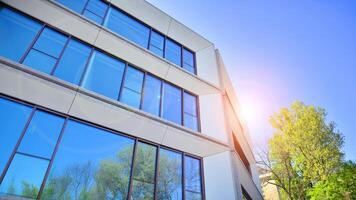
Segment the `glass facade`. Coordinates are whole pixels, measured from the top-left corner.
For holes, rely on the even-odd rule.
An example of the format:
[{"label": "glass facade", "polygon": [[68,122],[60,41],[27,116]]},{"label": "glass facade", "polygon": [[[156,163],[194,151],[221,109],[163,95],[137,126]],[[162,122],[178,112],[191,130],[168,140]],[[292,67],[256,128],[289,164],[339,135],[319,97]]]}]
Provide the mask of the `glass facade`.
[{"label": "glass facade", "polygon": [[39,198],[47,200],[60,199],[127,199],[128,195],[132,199],[160,199],[165,200],[202,199],[202,176],[200,159],[154,144],[149,144],[134,138],[80,121],[69,117],[60,115],[0,96],[0,125],[2,130],[7,130],[0,132],[1,143],[0,154],[0,199],[34,199]]},{"label": "glass facade", "polygon": [[196,74],[196,66],[194,53],[186,48],[182,45],[172,40],[152,29],[152,28],[112,5],[100,0],[55,0],[59,3],[97,23],[102,25],[110,30],[140,46],[147,49],[156,55],[163,58],[188,71],[193,74]]},{"label": "glass facade", "polygon": [[[63,34],[36,21],[26,17],[6,7],[2,6],[0,12],[0,26],[5,30],[11,29],[11,31],[1,31],[1,41],[5,44],[0,46],[0,55],[24,64],[31,68],[59,78],[109,98],[120,101],[132,107],[145,111],[196,131],[199,131],[198,120],[197,99],[194,95],[186,93],[183,89],[176,87],[137,68],[130,65],[126,62],[107,54],[68,35]],[[150,46],[158,51],[162,46],[162,36],[158,34],[151,36]],[[66,2],[74,8],[81,8],[79,5],[80,1],[75,2]],[[170,51],[171,57],[178,56]],[[172,43],[171,47],[175,48],[176,43]],[[10,38],[11,44],[6,40]],[[83,8],[89,5],[90,1]]]}]

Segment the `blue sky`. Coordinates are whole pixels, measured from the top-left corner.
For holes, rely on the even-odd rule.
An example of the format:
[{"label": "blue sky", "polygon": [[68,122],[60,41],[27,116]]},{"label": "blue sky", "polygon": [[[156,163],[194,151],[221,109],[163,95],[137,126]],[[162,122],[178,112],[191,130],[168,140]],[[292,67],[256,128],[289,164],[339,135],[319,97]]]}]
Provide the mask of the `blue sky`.
[{"label": "blue sky", "polygon": [[265,144],[268,139],[272,134],[272,130],[268,123],[269,116],[280,108],[289,106],[294,100],[300,100],[307,104],[311,104],[325,108],[328,113],[328,119],[336,122],[338,130],[344,134],[345,138],[344,150],[347,158],[356,161],[356,134],[354,126],[356,126],[356,1],[329,0],[293,0],[287,1],[221,0],[217,1],[209,0],[148,0],[156,6],[213,42],[220,51],[228,69],[241,105],[252,110],[254,114],[247,118],[250,134],[256,146]]}]

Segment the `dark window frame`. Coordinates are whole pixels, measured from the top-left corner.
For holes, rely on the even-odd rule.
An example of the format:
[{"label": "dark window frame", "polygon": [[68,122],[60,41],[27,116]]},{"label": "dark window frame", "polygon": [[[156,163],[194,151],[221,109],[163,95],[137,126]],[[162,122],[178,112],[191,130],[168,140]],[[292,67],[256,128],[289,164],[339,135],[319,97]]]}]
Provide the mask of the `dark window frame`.
[{"label": "dark window frame", "polygon": [[40,198],[43,192],[60,144],[61,144],[63,135],[69,120],[81,123],[107,132],[110,134],[118,135],[124,137],[134,140],[133,153],[132,160],[130,168],[130,175],[128,192],[127,196],[127,200],[130,200],[131,195],[132,191],[133,175],[133,168],[135,160],[136,151],[138,142],[147,144],[155,146],[157,148],[155,160],[154,188],[154,199],[158,198],[157,197],[157,190],[159,163],[159,150],[162,148],[171,151],[176,152],[182,155],[182,196],[183,200],[185,199],[185,177],[184,173],[185,169],[184,165],[185,161],[185,157],[190,157],[199,160],[200,164],[200,179],[202,200],[206,200],[205,193],[205,182],[203,162],[203,157],[198,156],[175,149],[167,146],[150,141],[145,139],[134,136],[129,135],[101,125],[66,114],[47,108],[37,104],[32,103],[13,97],[0,93],[0,97],[13,102],[31,107],[32,109],[31,113],[12,152],[0,177],[0,184],[1,184],[19,147],[29,125],[34,115],[37,110],[46,112],[53,115],[59,116],[64,118],[64,122],[60,132],[52,154],[47,168],[45,172],[45,175],[41,183],[36,199]]},{"label": "dark window frame", "polygon": [[[30,51],[34,46],[36,42],[45,28],[49,28],[62,34],[66,35],[68,38],[54,66],[50,74],[48,75],[54,76],[54,74],[65,50],[66,50],[67,46],[72,39],[80,42],[88,46],[91,50],[86,64],[85,65],[77,86],[82,87],[83,80],[87,72],[87,69],[94,51],[98,51],[114,58],[121,62],[125,63],[125,69],[119,90],[118,97],[116,100],[120,102],[121,95],[126,72],[128,65],[143,72],[144,76],[143,81],[145,81],[146,73],[160,80],[161,82],[161,90],[160,107],[159,118],[163,119],[162,116],[163,88],[163,83],[167,83],[172,85],[178,88],[182,91],[182,106],[181,110],[182,120],[181,124],[175,123],[184,127],[184,117],[183,119],[184,113],[183,103],[184,101],[183,97],[184,91],[196,97],[197,99],[197,110],[198,124],[198,128],[197,132],[201,132],[200,108],[199,105],[199,96],[167,80],[165,80],[141,68],[136,65],[117,57],[111,53],[107,52],[100,48],[92,45],[80,39],[73,36],[69,33],[35,18],[17,9],[5,4],[0,1],[0,6],[3,6],[13,11],[21,14],[29,18],[42,24],[42,26],[27,49],[21,57],[19,62],[21,65]],[[143,91],[141,94],[140,106],[137,108],[143,112],[148,113],[141,109],[142,101],[144,93]],[[164,49],[166,43],[164,39]],[[195,130],[185,127],[191,130],[195,131]],[[165,51],[163,49],[163,54]]]}]

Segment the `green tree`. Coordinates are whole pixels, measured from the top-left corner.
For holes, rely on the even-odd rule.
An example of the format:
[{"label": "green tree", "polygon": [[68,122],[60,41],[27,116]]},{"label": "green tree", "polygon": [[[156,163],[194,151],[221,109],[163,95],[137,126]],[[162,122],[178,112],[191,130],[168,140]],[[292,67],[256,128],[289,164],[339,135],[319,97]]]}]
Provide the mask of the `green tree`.
[{"label": "green tree", "polygon": [[329,176],[326,180],[318,182],[308,193],[308,194],[312,200],[318,200],[331,199],[329,200],[348,199],[346,200],[356,199],[356,164],[350,161],[345,163],[344,163],[340,170],[336,173]]},{"label": "green tree", "polygon": [[275,131],[274,135],[269,142],[269,152],[266,152],[265,156],[260,162],[266,170],[271,172],[270,180],[274,180],[273,184],[281,188],[282,195],[292,199],[308,199],[307,194],[309,189],[313,188],[318,182],[327,180],[330,174],[336,173],[339,169],[342,163],[343,158],[343,154],[340,150],[343,144],[343,137],[335,128],[335,122],[326,122],[326,111],[322,108],[311,106],[307,106],[300,102],[294,102],[290,108],[284,108],[270,118],[270,122]]}]

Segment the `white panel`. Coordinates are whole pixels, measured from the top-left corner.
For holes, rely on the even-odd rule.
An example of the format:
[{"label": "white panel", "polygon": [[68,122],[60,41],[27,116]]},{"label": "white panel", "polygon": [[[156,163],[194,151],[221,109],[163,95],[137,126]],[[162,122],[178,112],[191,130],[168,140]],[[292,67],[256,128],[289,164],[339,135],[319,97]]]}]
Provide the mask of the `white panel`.
[{"label": "white panel", "polygon": [[2,60],[0,64],[0,93],[2,93],[14,97],[55,110],[60,112],[67,113],[69,109],[74,98],[76,92],[72,90],[29,74],[25,72],[21,71],[5,65]]},{"label": "white panel", "polygon": [[212,45],[208,47],[196,52],[197,71],[197,75],[201,78],[217,86],[218,87],[220,86],[219,75],[219,71],[216,58],[214,45]]},{"label": "white panel", "polygon": [[226,143],[228,142],[227,132],[226,127],[223,108],[223,103],[221,94],[209,94],[207,95],[200,95],[199,98],[200,113],[201,125],[201,129],[202,133],[209,136]]},{"label": "white panel", "polygon": [[162,140],[166,130],[166,125],[158,123],[147,118],[138,115],[130,111],[119,107],[85,95],[80,93],[78,93],[73,104],[69,113],[71,115],[94,123],[99,124],[112,129],[128,134],[145,139],[158,143],[160,143]]},{"label": "white panel", "polygon": [[217,200],[219,199],[224,200],[232,200],[236,199],[235,194],[234,182],[233,178],[234,176],[232,172],[231,165],[230,152],[229,151],[204,158],[204,168],[205,184],[206,200]]}]

